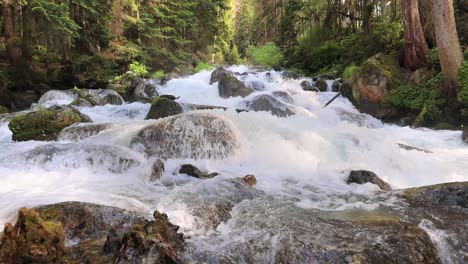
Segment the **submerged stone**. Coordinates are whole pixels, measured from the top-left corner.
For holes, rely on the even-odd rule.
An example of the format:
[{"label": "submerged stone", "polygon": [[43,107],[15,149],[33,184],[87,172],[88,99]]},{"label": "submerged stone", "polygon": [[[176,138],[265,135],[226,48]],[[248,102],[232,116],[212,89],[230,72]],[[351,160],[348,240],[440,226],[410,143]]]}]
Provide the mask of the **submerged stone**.
[{"label": "submerged stone", "polygon": [[179,172],[180,174],[184,174],[200,179],[208,179],[213,178],[219,175],[220,174],[216,172],[212,173],[209,173],[201,170],[194,166],[190,164],[185,164],[180,167]]},{"label": "submerged stone", "polygon": [[280,117],[285,117],[290,116],[294,114],[293,108],[279,101],[275,98],[269,95],[262,94],[264,95],[259,95],[247,102],[247,109],[251,111],[260,112],[262,111],[269,112],[273,115]]},{"label": "submerged stone", "polygon": [[149,179],[150,182],[153,182],[159,180],[163,174],[165,170],[165,165],[163,161],[159,159],[157,159],[154,163],[152,167],[151,173]]},{"label": "submerged stone", "polygon": [[15,116],[10,122],[9,127],[13,134],[13,141],[19,141],[38,140],[47,141],[56,140],[58,137],[60,132],[65,128],[76,123],[85,122],[90,122],[91,120],[87,115],[82,114],[77,110],[73,108],[60,106],[55,106],[48,109],[41,109],[37,111]]}]

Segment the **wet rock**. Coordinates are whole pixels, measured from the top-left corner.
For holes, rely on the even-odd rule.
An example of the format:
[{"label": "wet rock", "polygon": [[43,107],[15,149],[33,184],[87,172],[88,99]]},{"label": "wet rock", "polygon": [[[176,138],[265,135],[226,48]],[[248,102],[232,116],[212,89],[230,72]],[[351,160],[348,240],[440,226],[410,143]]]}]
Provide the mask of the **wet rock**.
[{"label": "wet rock", "polygon": [[227,122],[224,118],[216,115],[205,113],[188,113],[170,117],[143,128],[132,140],[131,144],[133,148],[141,148],[147,155],[158,157],[163,159],[178,158],[191,158],[195,159],[218,158],[224,158],[232,154],[238,146],[238,143],[235,131],[231,123]]},{"label": "wet rock", "polygon": [[410,72],[406,79],[406,82],[411,85],[416,85],[425,81],[428,80],[434,76],[434,72],[431,70],[427,68],[421,68],[413,72]]},{"label": "wet rock", "polygon": [[253,175],[248,175],[241,178],[241,180],[249,186],[253,187],[254,186],[257,184],[257,181],[255,176]]},{"label": "wet rock", "polygon": [[403,149],[410,151],[413,150],[426,153],[433,153],[433,152],[423,149],[407,145],[399,143],[398,142],[398,146]]},{"label": "wet rock", "polygon": [[262,94],[255,97],[247,102],[247,109],[251,111],[260,112],[262,111],[269,112],[273,115],[280,117],[285,117],[293,115],[294,113],[293,109],[289,106],[279,101],[275,98],[269,95]]},{"label": "wet rock", "polygon": [[47,141],[56,140],[58,137],[60,132],[65,128],[76,123],[85,122],[90,122],[91,119],[74,108],[61,106],[55,106],[48,109],[44,109],[16,116],[10,122],[9,127],[13,134],[13,141],[19,141],[38,140]]},{"label": "wet rock", "polygon": [[152,100],[153,98],[158,96],[156,85],[149,80],[139,79],[138,83],[135,87],[133,94],[134,100],[141,101],[145,101]]},{"label": "wet rock", "polygon": [[71,103],[71,105],[79,107],[93,107],[94,105],[87,100],[82,98],[79,98],[75,100]]},{"label": "wet rock", "polygon": [[347,121],[351,123],[355,124],[360,127],[364,127],[375,128],[380,127],[382,126],[380,122],[374,119],[373,121],[371,117],[370,117],[364,114],[360,114],[344,111],[346,110],[337,110],[340,119],[344,121]]},{"label": "wet rock", "polygon": [[18,219],[15,225],[10,224],[6,224],[0,246],[0,257],[3,263],[58,263],[66,253],[65,248],[65,234],[62,225],[58,223],[42,219],[38,213],[32,209],[21,209],[18,215]]},{"label": "wet rock", "polygon": [[[0,248],[0,252],[5,249],[16,254],[11,263],[64,263],[143,263],[151,259],[153,263],[180,263],[178,255],[184,248],[183,235],[177,232],[178,227],[169,222],[167,216],[156,211],[153,216],[153,220],[149,221],[134,213],[113,207],[77,202],[59,203],[28,210],[28,216],[23,218],[21,210],[18,224],[20,230],[8,230],[15,238],[15,242],[21,242],[15,244],[6,239],[1,242],[9,246]],[[67,246],[65,239],[76,242]],[[25,238],[16,235],[22,232],[26,234]],[[25,222],[28,228],[24,230]],[[18,245],[22,247],[13,247]]]},{"label": "wet rock", "polygon": [[230,71],[229,71],[222,67],[218,67],[216,70],[215,69],[211,75],[210,81],[210,85],[220,81],[225,77],[232,77],[235,75]]},{"label": "wet rock", "polygon": [[184,174],[200,179],[208,179],[213,178],[219,175],[220,174],[216,172],[212,173],[209,173],[205,171],[203,171],[194,166],[190,164],[185,164],[180,167],[179,172],[180,174]]},{"label": "wet rock", "polygon": [[94,136],[105,130],[113,126],[107,123],[103,123],[99,124],[95,123],[80,123],[68,127],[62,130],[59,135],[58,139],[65,141],[79,141],[84,139],[90,137]]},{"label": "wet rock", "polygon": [[94,105],[105,105],[109,104],[114,105],[120,105],[124,104],[124,100],[121,95],[119,95],[116,91],[108,89],[100,89],[96,90],[86,89],[80,89],[79,91],[80,97],[85,99]]},{"label": "wet rock", "polygon": [[422,204],[433,206],[456,206],[468,209],[468,182],[455,182],[453,183],[441,184],[422,187],[416,188],[406,189],[404,192],[404,197],[412,203],[421,205]]},{"label": "wet rock", "polygon": [[332,85],[332,91],[335,92],[340,92],[341,88],[341,84],[342,85],[339,81],[334,81]]},{"label": "wet rock", "polygon": [[245,84],[233,76],[224,76],[220,81],[218,85],[218,86],[220,97],[224,98],[235,97],[239,96],[242,97],[246,97],[251,94],[253,90],[245,86]]},{"label": "wet rock", "polygon": [[373,172],[360,170],[361,171],[351,171],[347,181],[348,184],[355,183],[360,184],[371,183],[376,185],[382,190],[387,191],[391,191],[392,189],[389,184],[382,180],[374,173]]},{"label": "wet rock", "polygon": [[181,106],[176,102],[166,97],[159,97],[155,99],[154,99],[151,105],[151,107],[148,114],[147,113],[146,119],[156,119],[163,118],[183,113],[183,110]]},{"label": "wet rock", "polygon": [[290,104],[294,103],[294,101],[290,94],[288,92],[284,91],[274,91],[272,94],[272,96],[281,101],[286,103]]},{"label": "wet rock", "polygon": [[9,112],[8,108],[4,107],[5,106],[0,106],[0,115],[3,114],[5,114]]},{"label": "wet rock", "polygon": [[303,89],[303,90],[308,91],[319,91],[318,88],[316,88],[310,81],[304,80],[306,81],[302,81],[301,84],[300,84]]},{"label": "wet rock", "polygon": [[265,90],[265,86],[262,82],[258,81],[250,81],[247,83],[247,87],[254,90],[258,91],[262,91]]},{"label": "wet rock", "polygon": [[398,59],[394,56],[382,54],[379,54],[369,59],[360,67],[359,71],[356,71],[351,78],[344,83],[342,87],[342,94],[348,98],[359,110],[380,119],[384,119],[390,121],[398,117],[398,111],[386,102],[391,91],[399,86],[403,81],[403,77],[399,66]]},{"label": "wet rock", "polygon": [[154,163],[152,167],[152,168],[149,180],[150,182],[154,182],[160,179],[163,174],[165,170],[165,165],[163,161],[159,159],[157,159]]},{"label": "wet rock", "polygon": [[326,79],[320,78],[315,82],[315,87],[317,87],[318,88],[320,92],[326,92],[328,89],[328,84]]},{"label": "wet rock", "polygon": [[73,90],[51,90],[49,91],[48,91],[42,95],[37,103],[37,107],[43,107],[47,108],[56,105],[68,105],[72,103],[76,100],[78,99],[78,94],[74,93]]},{"label": "wet rock", "polygon": [[178,99],[180,97],[177,97],[173,95],[161,95],[158,97],[165,98],[166,98],[174,101]]},{"label": "wet rock", "polygon": [[461,137],[463,141],[463,142],[468,143],[468,127],[466,128],[464,128],[462,133],[462,137]]}]

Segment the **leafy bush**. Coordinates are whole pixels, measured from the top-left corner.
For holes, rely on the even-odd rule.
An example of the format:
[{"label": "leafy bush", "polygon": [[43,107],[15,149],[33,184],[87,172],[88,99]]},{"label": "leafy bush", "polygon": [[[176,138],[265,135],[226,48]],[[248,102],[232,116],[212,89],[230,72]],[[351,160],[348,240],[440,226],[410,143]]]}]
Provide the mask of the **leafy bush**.
[{"label": "leafy bush", "polygon": [[225,57],[225,62],[232,65],[237,64],[239,63],[240,57],[237,46],[235,45],[234,45],[230,52]]},{"label": "leafy bush", "polygon": [[358,71],[360,67],[353,64],[349,65],[351,66],[346,67],[343,73],[343,79],[346,80],[350,78],[357,69]]},{"label": "leafy bush", "polygon": [[195,70],[197,73],[203,71],[208,71],[213,70],[213,66],[210,65],[210,64],[202,62],[201,62],[199,63],[198,63],[196,68],[195,69]]},{"label": "leafy bush", "polygon": [[429,118],[437,118],[441,113],[440,107],[446,102],[440,91],[440,87],[442,84],[443,78],[441,73],[432,78],[415,86],[405,85],[400,86],[390,98],[392,104],[400,108],[406,109],[420,113],[423,112]]},{"label": "leafy bush", "polygon": [[129,65],[129,67],[130,71],[134,72],[137,76],[142,77],[146,77],[148,74],[149,73],[147,67],[143,64],[138,62],[134,62]]},{"label": "leafy bush", "polygon": [[284,58],[283,54],[277,46],[273,43],[269,42],[269,43],[259,47],[250,46],[247,51],[247,54],[251,62],[256,65],[267,67],[272,67],[274,68],[280,66]]},{"label": "leafy bush", "polygon": [[[293,56],[293,59],[295,62],[294,66],[300,68],[306,69],[310,74],[316,74],[326,72],[332,70],[332,68],[337,69],[334,66],[341,66],[342,62],[342,55],[344,48],[340,43],[333,41],[328,41],[324,43],[319,46],[313,46],[315,40],[311,40],[308,38],[304,38],[299,40],[299,44]],[[343,69],[338,69],[337,70],[341,71]]]},{"label": "leafy bush", "polygon": [[428,60],[432,68],[436,69],[440,71],[440,60],[438,50],[437,48],[432,48],[434,49],[431,49],[428,56]]},{"label": "leafy bush", "polygon": [[461,68],[459,72],[459,81],[461,88],[461,89],[458,95],[458,100],[466,107],[468,107],[468,61],[464,61]]},{"label": "leafy bush", "polygon": [[381,19],[373,23],[373,29],[371,33],[372,37],[376,43],[374,45],[379,46],[381,51],[390,52],[394,51],[399,50],[403,47],[404,40],[403,35],[404,30],[401,21],[391,21],[391,17],[386,16]]},{"label": "leafy bush", "polygon": [[151,78],[156,79],[160,79],[164,77],[165,75],[165,74],[164,70],[159,70],[155,72],[154,72],[151,77]]}]

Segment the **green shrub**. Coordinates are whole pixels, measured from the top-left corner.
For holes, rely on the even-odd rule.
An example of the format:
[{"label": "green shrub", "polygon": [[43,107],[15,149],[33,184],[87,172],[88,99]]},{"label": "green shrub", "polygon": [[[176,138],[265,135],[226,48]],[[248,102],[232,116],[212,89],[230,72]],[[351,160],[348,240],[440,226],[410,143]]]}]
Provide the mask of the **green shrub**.
[{"label": "green shrub", "polygon": [[149,73],[147,68],[144,64],[134,61],[136,62],[131,63],[129,66],[130,71],[134,72],[137,76],[142,77],[146,77],[148,74]]},{"label": "green shrub", "polygon": [[379,47],[381,51],[390,52],[394,51],[399,50],[403,47],[404,40],[403,35],[404,30],[401,21],[391,21],[391,18],[388,16],[384,16],[383,18],[373,23],[373,29],[371,33],[372,37],[376,43],[374,44]]},{"label": "green shrub", "polygon": [[155,72],[154,72],[151,77],[151,78],[155,79],[159,79],[163,78],[166,74],[165,74],[164,70],[159,70]]},{"label": "green shrub", "polygon": [[353,64],[349,65],[351,66],[346,67],[343,73],[343,79],[346,80],[350,78],[357,69],[358,71],[360,67]]},{"label": "green shrub", "polygon": [[269,42],[269,43],[259,47],[250,46],[247,51],[247,54],[251,62],[256,65],[267,67],[272,67],[274,68],[280,66],[284,58],[283,54],[277,46],[273,43]]},{"label": "green shrub", "polygon": [[432,48],[434,49],[431,49],[428,56],[428,60],[432,68],[439,69],[440,69],[440,60],[438,50],[437,48]]},{"label": "green shrub", "polygon": [[304,38],[299,40],[299,45],[294,54],[295,61],[299,63],[299,66],[296,62],[295,66],[306,69],[310,74],[316,74],[330,71],[334,68],[340,71],[343,69],[337,69],[337,67],[332,67],[337,65],[341,68],[342,60],[342,54],[344,47],[340,43],[333,41],[328,41],[324,43],[319,46],[311,46],[315,42],[308,38]]},{"label": "green shrub", "polygon": [[202,62],[201,62],[199,63],[198,63],[195,69],[195,72],[200,73],[198,72],[205,71],[210,71],[214,69],[210,64]]},{"label": "green shrub", "polygon": [[225,62],[229,64],[234,65],[239,63],[240,57],[237,46],[235,45],[234,45],[230,52],[225,57]]},{"label": "green shrub", "polygon": [[118,68],[117,64],[112,60],[108,58],[98,55],[88,56],[84,55],[79,57],[73,62],[73,66],[74,70],[78,76],[79,85],[86,85],[94,82],[101,86],[107,85],[110,81],[114,79]]},{"label": "green shrub", "polygon": [[440,91],[443,79],[442,74],[438,74],[432,78],[415,86],[405,85],[400,86],[390,98],[392,104],[400,108],[407,109],[419,113],[423,112],[426,117],[433,119],[437,118],[441,113],[440,107],[446,102]]},{"label": "green shrub", "polygon": [[464,61],[461,68],[459,72],[459,81],[461,88],[461,89],[458,95],[458,100],[466,107],[468,107],[468,61]]}]

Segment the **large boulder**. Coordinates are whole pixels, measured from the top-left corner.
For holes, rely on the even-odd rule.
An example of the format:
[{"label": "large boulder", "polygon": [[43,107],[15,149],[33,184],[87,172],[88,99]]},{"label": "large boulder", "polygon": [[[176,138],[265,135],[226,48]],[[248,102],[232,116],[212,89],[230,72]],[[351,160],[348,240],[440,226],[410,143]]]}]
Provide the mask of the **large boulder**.
[{"label": "large boulder", "polygon": [[77,92],[79,93],[79,97],[88,100],[91,104],[96,105],[105,105],[109,104],[114,105],[121,105],[125,103],[124,100],[121,95],[119,95],[116,91],[108,89],[100,89],[96,90],[86,89],[81,89]]},{"label": "large boulder", "polygon": [[10,122],[9,127],[13,134],[13,140],[16,141],[40,140],[47,141],[56,140],[63,129],[76,123],[85,122],[90,122],[91,120],[87,115],[82,114],[77,110],[70,107],[56,106],[48,109],[41,109],[37,111],[15,116]]},{"label": "large boulder", "polygon": [[245,86],[245,84],[233,76],[224,76],[220,81],[218,85],[218,86],[220,97],[224,98],[235,97],[239,96],[242,97],[246,97],[252,93],[253,91],[252,89]]},{"label": "large boulder", "polygon": [[280,117],[285,117],[293,115],[294,113],[293,109],[289,106],[281,102],[272,96],[263,94],[264,95],[259,95],[255,97],[251,100],[247,102],[247,109],[251,111],[261,112],[262,111],[270,112],[273,115]]},{"label": "large boulder", "polygon": [[361,170],[357,171],[351,171],[348,178],[347,183],[349,184],[353,183],[360,184],[371,183],[376,185],[382,190],[387,191],[391,191],[392,189],[390,185],[384,181],[379,178],[375,173],[368,171]]},{"label": "large boulder", "polygon": [[320,78],[315,82],[315,87],[317,87],[317,89],[321,92],[326,92],[328,89],[328,83],[326,79]]},{"label": "large boulder", "polygon": [[181,105],[176,102],[175,101],[165,97],[159,97],[155,99],[154,99],[151,105],[151,107],[148,114],[147,113],[146,119],[156,119],[163,118],[183,113],[183,109],[182,109]]},{"label": "large boulder", "polygon": [[138,214],[113,207],[77,202],[69,202],[30,209],[21,209],[16,225],[7,224],[4,237],[0,246],[0,255],[5,263],[145,263],[149,258],[155,263],[181,263],[177,255],[184,247],[183,235],[177,232],[178,227],[169,222],[167,216],[156,211],[153,216],[154,220],[147,220]]},{"label": "large boulder", "polygon": [[218,158],[224,158],[233,153],[238,146],[238,142],[235,131],[231,123],[219,116],[206,113],[188,113],[163,119],[142,129],[132,140],[131,144],[133,148],[141,148],[148,156],[155,156],[163,159],[178,158],[191,158],[195,159]]},{"label": "large boulder", "polygon": [[233,77],[234,75],[235,74],[230,71],[229,71],[222,67],[218,67],[217,69],[212,72],[210,80],[210,85],[214,84],[214,83],[218,82],[225,77]]},{"label": "large boulder", "polygon": [[353,73],[352,77],[345,82],[342,88],[342,94],[357,106],[357,108],[363,112],[374,116],[381,119],[387,119],[396,117],[396,111],[388,102],[388,97],[393,89],[396,89],[403,81],[403,77],[399,66],[398,59],[394,56],[383,54],[378,54],[369,59],[357,70]]}]

